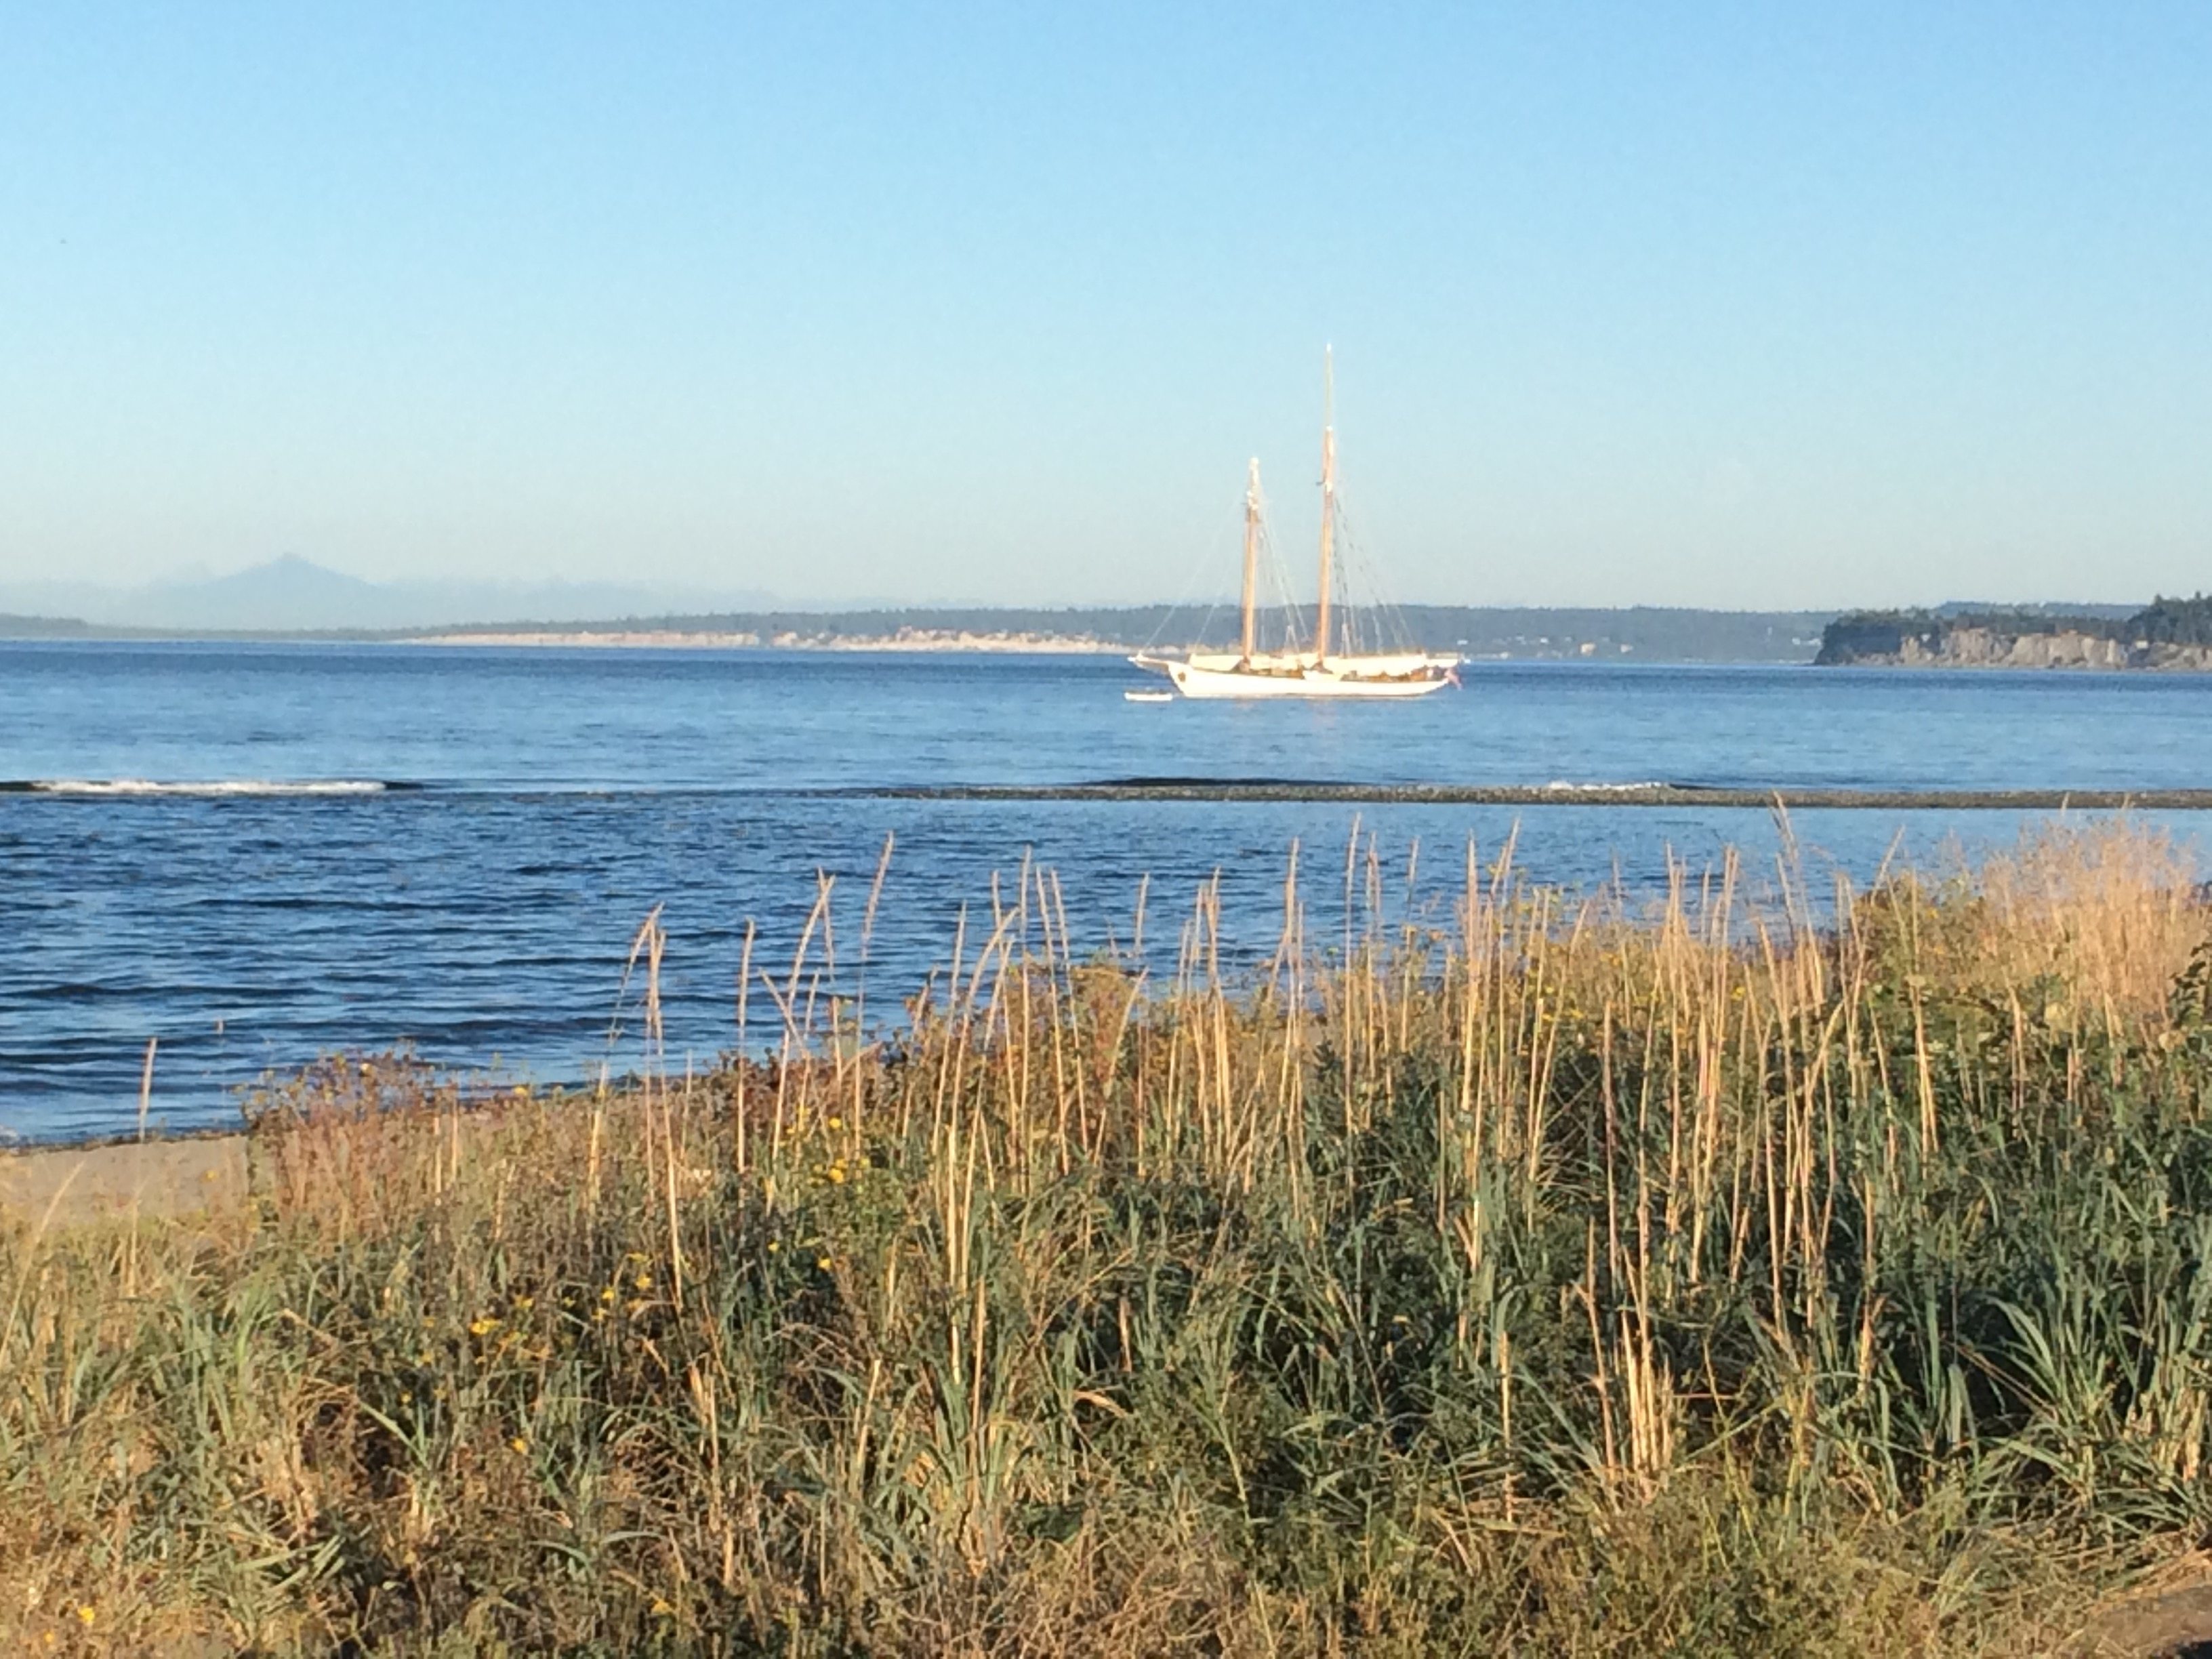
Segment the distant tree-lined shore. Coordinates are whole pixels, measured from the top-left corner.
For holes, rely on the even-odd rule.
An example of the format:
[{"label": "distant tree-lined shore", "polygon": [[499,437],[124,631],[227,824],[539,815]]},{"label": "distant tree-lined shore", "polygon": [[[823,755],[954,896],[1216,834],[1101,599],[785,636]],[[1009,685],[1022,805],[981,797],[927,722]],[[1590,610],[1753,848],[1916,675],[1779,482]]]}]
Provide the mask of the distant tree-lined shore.
[{"label": "distant tree-lined shore", "polygon": [[[1495,607],[1412,605],[1393,612],[1393,637],[1358,643],[1457,653],[1472,659],[2045,666],[2212,668],[2212,595],[2158,599],[2146,606],[1950,605],[1936,608],[1852,611],[1731,611],[1686,607]],[[878,606],[861,609],[772,609],[622,616],[594,621],[492,621],[416,628],[289,629],[125,626],[76,618],[0,614],[0,640],[103,639],[710,646],[811,649],[1119,651],[1231,643],[1240,624],[1234,605],[1075,607]],[[1272,643],[1298,639],[1299,617],[1279,607],[1260,613],[1260,635]]]},{"label": "distant tree-lined shore", "polygon": [[[1085,644],[1102,651],[1228,641],[1239,624],[1235,608],[1157,605],[1109,607],[915,606],[840,610],[769,610],[626,616],[592,622],[489,622],[437,628],[272,630],[103,626],[76,619],[0,616],[0,637],[379,641],[465,636],[473,641],[526,642],[744,643],[766,647],[860,647],[876,643],[954,649],[981,640],[1060,647]],[[1486,607],[1407,605],[1395,613],[1408,646],[1481,658],[1626,658],[1641,661],[1809,661],[1832,613],[1661,607]],[[1259,618],[1262,636],[1279,641],[1296,626],[1290,613],[1271,609]]]}]

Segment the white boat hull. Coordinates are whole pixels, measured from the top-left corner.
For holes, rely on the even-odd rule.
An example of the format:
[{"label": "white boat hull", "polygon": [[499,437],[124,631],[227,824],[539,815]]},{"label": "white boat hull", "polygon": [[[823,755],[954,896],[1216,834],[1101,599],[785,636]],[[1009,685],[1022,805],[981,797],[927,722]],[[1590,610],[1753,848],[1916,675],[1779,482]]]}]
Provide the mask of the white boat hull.
[{"label": "white boat hull", "polygon": [[1387,663],[1388,672],[1363,672],[1357,659],[1334,659],[1320,665],[1309,662],[1293,669],[1256,671],[1234,667],[1218,668],[1175,659],[1132,658],[1138,665],[1164,673],[1184,696],[1199,699],[1318,698],[1407,698],[1427,695],[1453,683],[1449,660],[1394,659]]}]

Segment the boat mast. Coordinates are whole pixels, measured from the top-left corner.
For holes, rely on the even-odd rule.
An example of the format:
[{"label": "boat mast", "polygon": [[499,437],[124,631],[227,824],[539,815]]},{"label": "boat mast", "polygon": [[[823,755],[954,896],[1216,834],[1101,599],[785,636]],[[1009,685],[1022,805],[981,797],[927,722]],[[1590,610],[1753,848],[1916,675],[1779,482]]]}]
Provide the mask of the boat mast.
[{"label": "boat mast", "polygon": [[1325,348],[1325,421],[1322,443],[1322,502],[1319,561],[1319,588],[1316,633],[1316,665],[1324,663],[1330,647],[1334,481],[1334,449],[1333,420],[1333,350]]},{"label": "boat mast", "polygon": [[1242,597],[1242,665],[1249,667],[1255,648],[1256,620],[1255,611],[1258,536],[1260,519],[1259,463],[1254,457],[1249,464],[1243,549]]}]

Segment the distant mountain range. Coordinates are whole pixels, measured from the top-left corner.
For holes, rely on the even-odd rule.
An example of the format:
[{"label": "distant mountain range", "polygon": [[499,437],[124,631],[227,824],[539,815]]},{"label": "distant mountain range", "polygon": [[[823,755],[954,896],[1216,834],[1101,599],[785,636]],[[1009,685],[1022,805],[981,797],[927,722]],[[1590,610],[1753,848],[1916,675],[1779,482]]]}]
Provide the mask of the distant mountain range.
[{"label": "distant mountain range", "polygon": [[71,620],[103,627],[178,632],[266,632],[379,631],[529,622],[568,623],[684,610],[773,607],[775,597],[757,592],[703,592],[638,584],[559,583],[374,582],[338,572],[298,556],[288,556],[230,574],[119,588],[72,582],[0,582],[0,612],[19,625],[34,619]]}]

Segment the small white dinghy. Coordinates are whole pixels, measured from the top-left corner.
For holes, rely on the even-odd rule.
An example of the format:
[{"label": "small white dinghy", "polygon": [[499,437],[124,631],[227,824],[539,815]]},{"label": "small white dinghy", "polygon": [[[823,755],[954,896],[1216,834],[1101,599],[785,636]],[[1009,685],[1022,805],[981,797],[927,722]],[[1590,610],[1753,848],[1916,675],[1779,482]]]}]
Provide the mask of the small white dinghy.
[{"label": "small white dinghy", "polygon": [[1173,701],[1174,694],[1171,690],[1152,689],[1132,689],[1124,690],[1125,701],[1141,703],[1166,703]]}]

